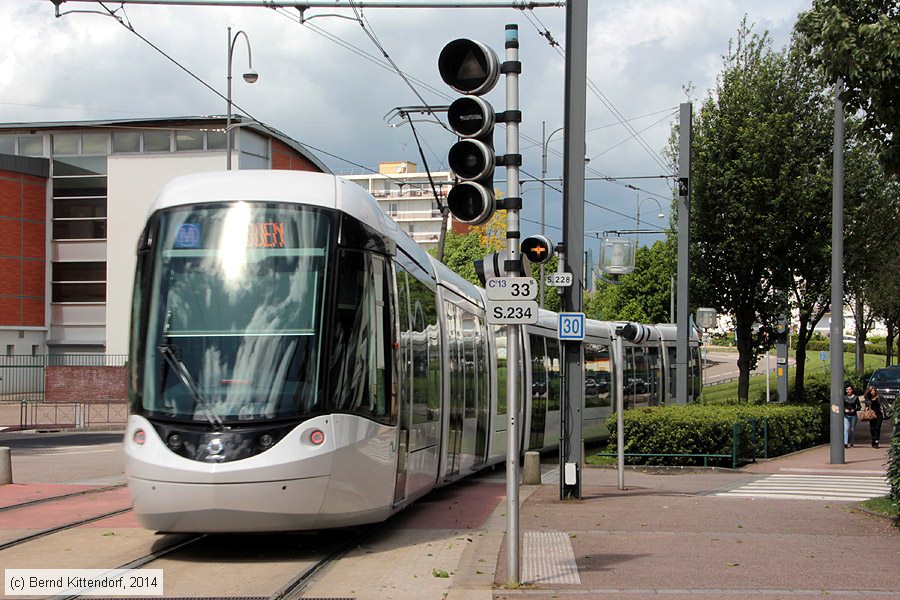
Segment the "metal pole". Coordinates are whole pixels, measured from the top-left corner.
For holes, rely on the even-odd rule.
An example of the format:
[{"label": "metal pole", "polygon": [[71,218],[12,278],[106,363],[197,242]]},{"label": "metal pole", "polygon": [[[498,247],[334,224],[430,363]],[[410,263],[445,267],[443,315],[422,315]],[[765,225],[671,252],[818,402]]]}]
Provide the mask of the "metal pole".
[{"label": "metal pole", "polygon": [[[636,216],[637,226],[636,228],[639,232],[640,228],[640,201],[639,194],[636,194]],[[638,232],[636,235],[635,249],[635,253],[639,247],[639,238],[640,234]]]},{"label": "metal pole", "polygon": [[625,490],[624,471],[624,355],[622,338],[616,331],[613,335],[614,361],[615,360],[614,386],[617,420],[616,418],[617,436],[617,462],[618,490]]},{"label": "metal pole", "polygon": [[[550,139],[545,136],[546,130],[546,123],[542,120],[542,138],[543,142],[542,147],[541,184],[540,193],[540,234],[544,236],[545,230],[545,180],[547,172],[547,147]],[[542,309],[545,305],[545,264],[541,263],[539,272],[540,276],[539,287],[540,293],[539,304]]]},{"label": "metal pole", "polygon": [[[582,312],[582,298],[584,266],[584,196],[587,47],[588,0],[569,0],[566,5],[565,115],[564,126],[565,132],[563,186],[563,234],[569,273],[574,275],[574,285],[564,288],[563,305],[565,311]],[[567,430],[562,433],[566,439],[566,464],[574,464],[575,481],[565,481],[566,496],[581,499],[581,466],[583,462],[582,437],[582,412],[584,401],[583,347],[581,341],[567,341],[562,343],[562,364],[566,377],[561,400],[562,410],[566,411]]]},{"label": "metal pole", "polygon": [[[519,434],[518,419],[520,383],[520,353],[521,325],[507,325],[507,395],[508,415],[506,471],[507,505],[507,558],[508,582],[517,585],[520,581],[519,530]],[[520,222],[518,209],[508,209],[507,214],[508,248],[508,261],[520,261],[519,251]],[[508,115],[519,110],[518,72],[513,68],[506,71],[506,98]],[[507,25],[505,31],[506,62],[517,63],[519,59],[518,44],[518,26]],[[514,155],[519,153],[519,123],[515,120],[506,123],[506,155]],[[507,164],[506,170],[507,198],[520,198],[519,183],[519,168],[514,164]],[[507,269],[507,277],[519,275]]]},{"label": "metal pole", "polygon": [[[557,129],[545,136],[545,122],[542,121],[542,161],[541,184],[541,194],[540,198],[541,208],[541,213],[540,232],[543,236],[545,232],[545,195],[548,151],[550,139],[557,133],[564,130],[563,126]],[[540,307],[544,308],[545,298],[545,263],[540,264],[540,283],[539,287],[540,293]]]},{"label": "metal pole", "polygon": [[231,128],[232,116],[232,67],[233,49],[234,41],[231,35],[231,27],[227,27],[228,40],[227,81],[227,95],[226,132],[226,170],[230,171],[232,167],[232,145],[231,140],[232,133]]},{"label": "metal pole", "polygon": [[830,464],[844,464],[843,431],[844,426],[843,407],[843,294],[843,231],[844,227],[843,210],[844,165],[843,157],[844,139],[844,110],[840,95],[843,90],[843,80],[839,77],[835,86],[834,111],[832,235],[832,282],[830,340],[829,348],[831,357],[830,363],[830,391],[831,407],[830,430]]},{"label": "metal pole", "polygon": [[690,205],[690,169],[692,110],[692,103],[682,103],[680,107],[679,130],[679,151],[678,186],[679,190],[678,217],[677,278],[676,357],[676,403],[688,403],[689,363],[689,283]]}]

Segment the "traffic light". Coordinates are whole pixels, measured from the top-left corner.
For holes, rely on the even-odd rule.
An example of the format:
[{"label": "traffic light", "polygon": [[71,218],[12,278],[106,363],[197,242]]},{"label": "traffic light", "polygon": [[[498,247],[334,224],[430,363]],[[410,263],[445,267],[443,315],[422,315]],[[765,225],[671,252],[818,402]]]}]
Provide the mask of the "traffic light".
[{"label": "traffic light", "polygon": [[490,91],[497,83],[500,73],[500,64],[497,55],[488,47],[476,41],[465,39],[457,39],[446,45],[441,52],[438,61],[439,72],[444,82],[457,91],[466,95],[455,100],[448,108],[448,120],[451,128],[461,139],[452,146],[448,154],[448,165],[455,176],[461,181],[450,189],[447,199],[448,209],[458,221],[474,225],[482,224],[491,218],[496,208],[493,186],[493,178],[496,162],[493,144],[493,131],[496,120],[496,114],[492,106],[479,96]]},{"label": "traffic light", "polygon": [[624,325],[619,332],[623,338],[633,343],[638,344],[648,339],[651,335],[651,329],[645,325],[631,322]]},{"label": "traffic light", "polygon": [[537,264],[543,264],[549,261],[553,255],[553,247],[551,241],[546,237],[542,235],[532,235],[522,240],[520,247],[521,253],[531,262]]},{"label": "traffic light", "polygon": [[[506,269],[506,253],[491,253],[481,259],[477,259],[473,261],[476,274],[482,286],[486,285],[487,278],[497,278],[506,276],[510,274]],[[511,275],[524,277],[527,272],[526,266],[519,262],[519,267],[517,271]]]}]

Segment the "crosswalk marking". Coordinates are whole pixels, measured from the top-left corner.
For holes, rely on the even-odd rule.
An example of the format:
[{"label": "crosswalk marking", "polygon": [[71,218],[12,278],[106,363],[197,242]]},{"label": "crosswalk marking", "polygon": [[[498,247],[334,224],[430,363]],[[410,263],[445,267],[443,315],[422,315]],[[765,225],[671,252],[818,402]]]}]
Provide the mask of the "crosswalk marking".
[{"label": "crosswalk marking", "polygon": [[845,501],[860,501],[887,495],[891,491],[886,477],[823,475],[773,474],[740,486],[734,489],[715,493],[716,496],[760,498],[794,499]]}]

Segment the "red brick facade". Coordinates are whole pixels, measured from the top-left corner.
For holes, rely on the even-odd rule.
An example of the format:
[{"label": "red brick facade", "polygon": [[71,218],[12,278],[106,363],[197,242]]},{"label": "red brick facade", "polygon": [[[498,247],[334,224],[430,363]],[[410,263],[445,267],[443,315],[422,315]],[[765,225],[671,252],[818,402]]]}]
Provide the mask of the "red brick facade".
[{"label": "red brick facade", "polygon": [[58,367],[47,366],[45,372],[45,402],[123,402],[127,401],[127,372],[126,367],[84,366],[74,367],[70,366]]},{"label": "red brick facade", "polygon": [[45,326],[45,312],[46,290],[45,278],[46,260],[46,178],[4,170],[0,172],[0,325],[17,327]]},{"label": "red brick facade", "polygon": [[295,170],[321,172],[319,168],[306,158],[302,156],[296,151],[286,144],[277,139],[272,138],[272,153],[271,162],[273,170]]}]

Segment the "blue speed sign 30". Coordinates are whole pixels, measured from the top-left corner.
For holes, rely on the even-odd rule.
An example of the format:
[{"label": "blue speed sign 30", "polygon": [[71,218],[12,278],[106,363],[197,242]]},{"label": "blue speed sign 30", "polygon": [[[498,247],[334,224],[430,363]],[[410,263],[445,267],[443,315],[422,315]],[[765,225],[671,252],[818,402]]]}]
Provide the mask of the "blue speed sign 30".
[{"label": "blue speed sign 30", "polygon": [[560,313],[558,316],[558,339],[563,340],[583,340],[585,336],[585,313]]}]

